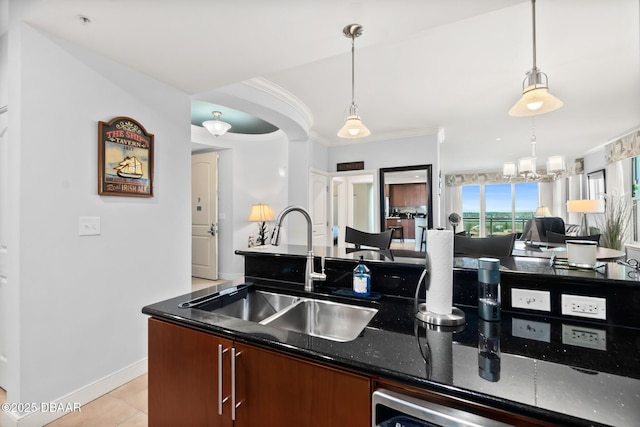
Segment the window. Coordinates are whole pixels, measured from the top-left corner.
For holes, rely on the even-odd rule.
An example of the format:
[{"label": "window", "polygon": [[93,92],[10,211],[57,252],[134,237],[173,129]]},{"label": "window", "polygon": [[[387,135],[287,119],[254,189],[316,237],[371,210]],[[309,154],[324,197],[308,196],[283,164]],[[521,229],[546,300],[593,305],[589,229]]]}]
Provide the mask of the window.
[{"label": "window", "polygon": [[539,187],[537,182],[524,182],[526,183],[473,185],[462,187],[463,218],[465,230],[473,237],[483,237],[511,233],[521,234],[527,220],[532,218],[538,205],[539,195],[538,197]]},{"label": "window", "polygon": [[477,185],[462,186],[462,194],[463,208],[462,206],[464,228],[467,233],[472,236],[479,237],[480,233],[480,208],[481,204],[480,193],[480,186]]},{"label": "window", "polygon": [[495,235],[512,233],[513,226],[512,191],[512,184],[494,184],[485,186],[485,236],[490,236]]}]

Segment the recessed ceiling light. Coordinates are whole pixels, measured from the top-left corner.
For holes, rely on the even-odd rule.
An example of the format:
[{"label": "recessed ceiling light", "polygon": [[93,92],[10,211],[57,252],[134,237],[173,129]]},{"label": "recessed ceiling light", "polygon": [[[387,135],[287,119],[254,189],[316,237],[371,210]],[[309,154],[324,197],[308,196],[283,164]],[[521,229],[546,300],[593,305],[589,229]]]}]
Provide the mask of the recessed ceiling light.
[{"label": "recessed ceiling light", "polygon": [[500,141],[503,139],[501,137],[497,137],[496,140],[496,141]]}]

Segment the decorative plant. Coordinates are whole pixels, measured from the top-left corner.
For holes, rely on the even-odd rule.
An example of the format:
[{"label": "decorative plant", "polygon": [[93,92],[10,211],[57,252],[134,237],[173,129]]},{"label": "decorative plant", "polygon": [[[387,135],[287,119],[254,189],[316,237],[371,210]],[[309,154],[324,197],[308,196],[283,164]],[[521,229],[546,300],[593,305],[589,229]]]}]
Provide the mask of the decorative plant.
[{"label": "decorative plant", "polygon": [[628,201],[623,197],[608,196],[605,200],[605,212],[601,221],[597,221],[601,232],[601,245],[604,247],[618,250],[622,250],[622,242],[629,228],[631,217],[631,213]]}]

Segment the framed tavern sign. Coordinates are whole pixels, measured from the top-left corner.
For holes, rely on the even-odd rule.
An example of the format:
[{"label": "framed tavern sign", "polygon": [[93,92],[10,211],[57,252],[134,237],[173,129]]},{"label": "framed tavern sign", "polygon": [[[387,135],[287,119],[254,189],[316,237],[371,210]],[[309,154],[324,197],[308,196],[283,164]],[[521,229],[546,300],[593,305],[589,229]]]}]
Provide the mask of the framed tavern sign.
[{"label": "framed tavern sign", "polygon": [[145,197],[153,197],[153,151],[154,135],[146,132],[143,126],[133,119],[126,117],[117,117],[108,122],[99,121],[98,140],[98,194],[103,195]]}]

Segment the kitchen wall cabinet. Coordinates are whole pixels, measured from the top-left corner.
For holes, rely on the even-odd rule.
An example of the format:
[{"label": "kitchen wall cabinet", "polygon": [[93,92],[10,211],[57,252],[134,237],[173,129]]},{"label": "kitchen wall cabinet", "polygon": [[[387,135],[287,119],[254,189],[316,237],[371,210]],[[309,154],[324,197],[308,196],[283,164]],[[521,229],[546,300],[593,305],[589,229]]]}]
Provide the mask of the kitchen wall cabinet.
[{"label": "kitchen wall cabinet", "polygon": [[426,183],[414,183],[410,184],[389,184],[389,201],[391,207],[411,207],[424,206],[427,204]]},{"label": "kitchen wall cabinet", "polygon": [[[275,352],[228,340],[206,333],[151,318],[149,322],[149,426],[170,426],[181,425],[249,427],[259,425],[287,425],[320,426],[331,425],[370,426],[370,379],[364,376],[348,373]],[[220,359],[222,363],[222,395],[218,391],[218,372]],[[219,415],[218,404],[221,395],[224,401],[223,415]],[[234,400],[236,404],[235,422],[231,415]],[[232,376],[235,376],[235,397],[232,388]],[[223,356],[219,358],[219,346],[222,346]]]}]

